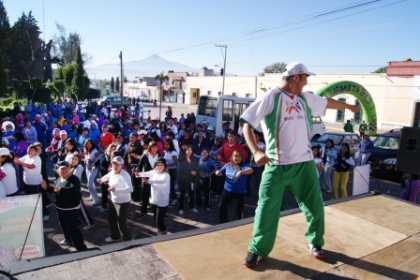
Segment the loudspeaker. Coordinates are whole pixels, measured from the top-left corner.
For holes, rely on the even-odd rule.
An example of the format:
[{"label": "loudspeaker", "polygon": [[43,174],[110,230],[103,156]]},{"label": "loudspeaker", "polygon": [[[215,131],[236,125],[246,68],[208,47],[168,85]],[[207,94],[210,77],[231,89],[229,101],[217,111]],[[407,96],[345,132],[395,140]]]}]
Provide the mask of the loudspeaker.
[{"label": "loudspeaker", "polygon": [[408,127],[403,127],[402,132],[398,153],[396,167],[397,170],[407,173],[416,174],[420,174],[420,128]]}]

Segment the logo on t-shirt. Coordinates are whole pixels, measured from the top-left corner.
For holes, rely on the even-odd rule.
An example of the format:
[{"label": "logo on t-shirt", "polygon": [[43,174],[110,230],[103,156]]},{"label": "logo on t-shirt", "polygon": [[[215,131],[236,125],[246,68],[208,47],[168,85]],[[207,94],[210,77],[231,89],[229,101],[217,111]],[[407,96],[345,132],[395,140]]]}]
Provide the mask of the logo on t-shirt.
[{"label": "logo on t-shirt", "polygon": [[300,113],[302,111],[301,104],[300,106],[299,101],[297,101],[293,103],[286,101],[286,112],[287,114],[291,114],[293,111],[297,111],[295,112]]}]

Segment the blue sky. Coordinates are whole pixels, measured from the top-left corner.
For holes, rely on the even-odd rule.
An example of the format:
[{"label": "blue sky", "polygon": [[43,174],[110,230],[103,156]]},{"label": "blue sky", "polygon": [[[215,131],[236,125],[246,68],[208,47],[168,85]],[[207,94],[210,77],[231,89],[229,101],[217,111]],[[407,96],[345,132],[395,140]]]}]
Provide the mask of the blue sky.
[{"label": "blue sky", "polygon": [[[69,31],[77,31],[83,39],[82,50],[93,56],[93,60],[88,67],[111,63],[119,64],[119,51],[123,52],[124,61],[140,60],[156,53],[165,59],[198,68],[204,67],[219,69],[213,66],[223,64],[222,50],[214,44],[227,45],[227,73],[239,75],[258,75],[265,66],[278,62],[302,61],[310,70],[319,73],[365,73],[373,71],[391,61],[400,61],[409,58],[419,61],[420,33],[420,0],[324,0],[278,1],[274,0],[244,1],[221,0],[207,1],[188,0],[174,1],[125,0],[121,1],[79,0],[66,1],[60,0],[3,0],[11,26],[24,13],[32,12],[46,40],[52,39],[53,35],[58,33],[55,25],[57,21]],[[357,8],[348,8],[355,5],[361,5]]]}]

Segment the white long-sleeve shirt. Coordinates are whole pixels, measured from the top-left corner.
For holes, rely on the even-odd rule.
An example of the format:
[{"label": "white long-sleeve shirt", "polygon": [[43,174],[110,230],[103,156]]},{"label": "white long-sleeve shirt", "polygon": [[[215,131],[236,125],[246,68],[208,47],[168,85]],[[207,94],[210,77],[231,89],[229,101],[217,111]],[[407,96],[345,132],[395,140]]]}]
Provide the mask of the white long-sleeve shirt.
[{"label": "white long-sleeve shirt", "polygon": [[170,183],[170,175],[166,172],[160,173],[156,173],[153,169],[152,171],[140,172],[140,177],[149,177],[148,181],[151,186],[151,198],[150,203],[156,205],[160,207],[165,207],[169,205]]},{"label": "white long-sleeve shirt", "polygon": [[122,169],[119,174],[115,174],[112,169],[109,173],[102,177],[102,182],[108,182],[109,186],[114,188],[116,190],[111,193],[111,201],[114,203],[125,203],[131,201],[131,193],[133,189],[130,176],[128,172]]}]

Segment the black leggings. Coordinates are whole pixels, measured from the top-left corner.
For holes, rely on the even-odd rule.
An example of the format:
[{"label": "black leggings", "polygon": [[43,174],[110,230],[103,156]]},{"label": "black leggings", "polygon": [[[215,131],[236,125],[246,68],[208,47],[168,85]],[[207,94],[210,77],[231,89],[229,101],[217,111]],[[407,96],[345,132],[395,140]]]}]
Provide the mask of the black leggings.
[{"label": "black leggings", "polygon": [[158,228],[161,232],[166,230],[166,227],[164,223],[164,220],[167,209],[167,205],[166,207],[160,207],[156,205],[152,204],[152,208],[154,216],[154,221],[155,219]]},{"label": "black leggings", "polygon": [[234,193],[224,190],[220,198],[219,205],[219,222],[222,223],[227,223],[228,221],[228,206],[235,198],[236,202],[235,216],[235,220],[241,220],[243,217],[244,202],[245,194],[243,193]]}]

